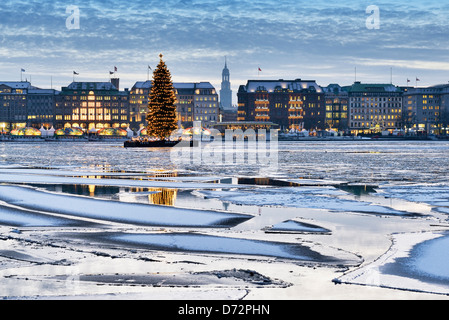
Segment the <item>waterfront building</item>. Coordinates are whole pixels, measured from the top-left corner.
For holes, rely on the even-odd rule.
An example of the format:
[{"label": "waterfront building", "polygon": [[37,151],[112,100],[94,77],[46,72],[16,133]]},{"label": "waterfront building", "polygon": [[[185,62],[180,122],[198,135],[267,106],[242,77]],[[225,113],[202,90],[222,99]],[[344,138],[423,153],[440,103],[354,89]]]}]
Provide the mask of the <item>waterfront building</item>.
[{"label": "waterfront building", "polygon": [[55,125],[55,108],[56,98],[59,93],[59,91],[51,89],[45,89],[33,88],[28,90],[27,95],[27,127],[41,128],[43,127],[49,129]]},{"label": "waterfront building", "polygon": [[136,132],[141,128],[146,127],[146,118],[148,111],[149,100],[149,96],[152,85],[152,81],[147,81],[143,82],[136,82],[129,92],[129,98],[130,128]]},{"label": "waterfront building", "polygon": [[[214,87],[208,82],[203,82],[199,83],[195,83],[194,90],[194,98],[193,121],[200,121],[207,127],[219,121],[219,98],[217,93]],[[177,95],[179,105],[182,100],[179,91]],[[175,90],[181,88],[180,84],[175,84]]]},{"label": "waterfront building", "polygon": [[0,131],[5,132],[9,132],[14,129],[20,129],[27,126],[27,119],[28,91],[36,88],[32,86],[30,82],[26,81],[19,82],[0,82]]},{"label": "waterfront building", "polygon": [[344,88],[348,93],[349,101],[349,127],[353,134],[366,134],[379,133],[389,131],[390,133],[401,128],[402,124],[402,90],[391,84],[365,84],[360,82],[356,82],[351,86]]},{"label": "waterfront building", "polygon": [[403,101],[404,109],[403,113],[404,121],[404,127],[408,130],[420,131],[422,132],[438,134],[448,131],[449,123],[449,84],[428,87],[412,88],[403,88]]},{"label": "waterfront building", "polygon": [[119,91],[111,82],[73,82],[67,87],[63,87],[60,93],[56,96],[55,113],[55,129],[66,128],[80,128],[87,130],[109,128],[122,128],[126,129],[129,125],[129,91]]},{"label": "waterfront building", "polygon": [[249,80],[246,85],[240,86],[238,93],[238,121],[255,122],[270,122],[278,124],[282,131],[294,129],[299,130],[320,130],[325,129],[325,95],[321,87],[317,85],[315,81],[298,79],[294,80],[282,80]]},{"label": "waterfront building", "polygon": [[230,109],[226,109],[220,108],[220,121],[218,122],[236,122],[237,120],[237,113],[238,111],[236,107],[234,107]]},{"label": "waterfront building", "polygon": [[326,109],[326,113],[325,120],[327,129],[331,129],[337,131],[346,131],[349,127],[349,97],[348,92],[344,90],[340,85],[336,84],[331,84],[327,87],[322,88],[325,92]]},{"label": "waterfront building", "polygon": [[[174,83],[179,124],[185,128],[192,127],[194,121],[202,121],[203,125],[207,127],[219,121],[220,110],[219,105],[219,97],[213,85],[208,82],[202,82],[198,83]],[[152,81],[137,82],[130,91],[130,106],[131,128],[136,131],[146,126],[146,117],[148,110],[149,97],[152,85]]]}]

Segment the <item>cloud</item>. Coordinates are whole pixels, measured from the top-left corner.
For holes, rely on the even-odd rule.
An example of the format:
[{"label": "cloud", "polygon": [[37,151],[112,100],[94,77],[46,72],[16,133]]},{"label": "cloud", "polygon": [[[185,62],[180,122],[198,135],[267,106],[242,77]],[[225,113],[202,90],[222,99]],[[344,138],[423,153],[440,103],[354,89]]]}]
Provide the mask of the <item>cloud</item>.
[{"label": "cloud", "polygon": [[[133,86],[133,73],[137,81],[146,79],[146,65],[157,63],[159,53],[164,53],[175,79],[201,79],[219,86],[224,57],[228,56],[234,93],[245,80],[256,76],[259,65],[266,71],[260,77],[291,78],[309,78],[313,75],[318,80],[329,83],[354,81],[350,74],[355,66],[367,67],[366,77],[379,78],[380,69],[392,64],[403,69],[409,68],[430,71],[447,70],[448,62],[446,51],[449,46],[447,34],[449,5],[436,1],[375,1],[381,11],[381,30],[369,30],[364,26],[367,16],[365,9],[372,1],[347,1],[331,2],[322,0],[308,1],[294,0],[272,1],[265,0],[249,1],[223,0],[137,0],[130,2],[115,0],[64,0],[58,1],[4,0],[0,12],[0,38],[2,42],[0,53],[3,68],[0,72],[0,78],[11,80],[21,66],[37,74],[62,74],[53,81],[64,86],[71,81],[70,70],[85,69],[101,78],[113,66],[119,64],[126,86]],[[65,23],[68,16],[65,9],[69,5],[78,5],[81,13],[79,30],[67,30]]]},{"label": "cloud", "polygon": [[422,70],[432,70],[445,71],[449,71],[449,62],[433,61],[425,61],[403,60],[388,60],[372,59],[368,59],[358,58],[356,62],[360,65],[373,66],[385,66],[405,68],[411,69]]}]

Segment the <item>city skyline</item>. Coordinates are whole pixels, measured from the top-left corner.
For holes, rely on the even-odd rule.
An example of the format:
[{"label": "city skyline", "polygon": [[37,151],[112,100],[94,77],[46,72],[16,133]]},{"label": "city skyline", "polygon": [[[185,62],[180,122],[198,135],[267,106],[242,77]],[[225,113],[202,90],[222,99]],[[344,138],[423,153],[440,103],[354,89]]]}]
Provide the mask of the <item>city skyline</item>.
[{"label": "city skyline", "polygon": [[[148,66],[155,68],[159,54],[163,53],[175,82],[190,82],[209,81],[219,90],[226,55],[231,75],[234,104],[239,86],[245,84],[248,79],[275,79],[281,77],[288,79],[315,79],[322,87],[332,83],[351,84],[356,80],[373,83],[390,83],[391,77],[396,85],[407,85],[407,78],[415,86],[415,78],[419,78],[418,86],[426,86],[448,83],[449,60],[446,53],[449,43],[445,30],[449,5],[437,2],[397,1],[393,4],[382,0],[375,3],[369,1],[329,3],[317,0],[312,4],[300,1],[262,1],[255,3],[244,1],[181,0],[122,3],[118,1],[62,1],[54,2],[7,0],[0,10],[0,43],[0,79],[8,81],[30,80],[38,87],[64,87],[73,80],[73,71],[77,72],[76,81],[108,81],[110,73],[117,66],[117,75],[121,80],[121,87],[131,88],[136,81],[145,81],[148,76]],[[371,15],[366,8],[375,4],[380,10],[380,29],[369,29],[366,24]]]}]

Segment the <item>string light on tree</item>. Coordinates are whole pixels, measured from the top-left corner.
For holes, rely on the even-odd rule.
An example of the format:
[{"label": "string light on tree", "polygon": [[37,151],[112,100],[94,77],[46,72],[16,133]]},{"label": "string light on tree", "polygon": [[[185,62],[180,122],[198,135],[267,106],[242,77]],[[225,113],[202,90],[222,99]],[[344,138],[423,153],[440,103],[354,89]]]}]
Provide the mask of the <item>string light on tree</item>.
[{"label": "string light on tree", "polygon": [[177,108],[175,104],[176,100],[175,92],[170,72],[162,59],[164,55],[160,54],[160,61],[153,73],[153,77],[152,86],[150,94],[150,99],[147,116],[148,125],[147,127],[148,135],[163,140],[169,138],[172,132],[178,129],[177,116]]}]

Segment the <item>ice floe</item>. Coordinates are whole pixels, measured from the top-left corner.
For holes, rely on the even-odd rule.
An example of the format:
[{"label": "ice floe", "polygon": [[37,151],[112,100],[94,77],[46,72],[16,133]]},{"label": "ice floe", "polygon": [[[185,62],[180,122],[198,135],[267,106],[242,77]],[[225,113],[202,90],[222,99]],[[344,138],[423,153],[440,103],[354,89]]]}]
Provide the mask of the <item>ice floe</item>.
[{"label": "ice floe", "polygon": [[[0,173],[0,183],[42,184],[49,184],[53,185],[58,184],[83,185],[111,186],[128,187],[136,187],[143,188],[147,187],[166,188],[189,189],[206,188],[204,189],[217,188],[240,188],[243,186],[224,184],[200,181],[202,180],[211,181],[207,178],[203,179],[202,178],[192,179],[186,178],[175,181],[148,180],[126,179],[106,179],[96,178],[96,176],[101,176],[103,173],[90,173],[89,176],[93,178],[70,176],[63,176],[50,174],[46,175],[25,173],[23,172],[19,174],[13,173],[4,173]],[[166,180],[176,180],[178,179],[173,178],[172,178]]]},{"label": "ice floe", "polygon": [[373,263],[349,273],[334,281],[338,283],[344,283],[371,286],[385,287],[404,290],[426,292],[447,295],[449,294],[449,232],[422,232],[418,233],[412,233],[398,234],[394,235],[394,243],[390,250]]},{"label": "ice floe", "polygon": [[0,205],[0,224],[4,225],[20,227],[57,227],[80,226],[87,226],[88,224],[83,222],[49,215],[31,211],[32,210],[21,210],[13,208],[6,206]]},{"label": "ice floe", "polygon": [[261,256],[295,260],[313,263],[345,265],[355,265],[361,262],[358,256],[335,250],[337,257],[322,254],[305,245],[298,243],[288,243],[276,242],[208,235],[192,233],[165,233],[143,234],[128,234],[118,233],[106,234],[88,235],[96,240],[126,244],[126,246],[133,246],[142,247],[154,250],[161,250],[204,253]]},{"label": "ice floe", "polygon": [[449,206],[449,184],[436,183],[438,184],[419,184],[397,185],[390,185],[382,186],[378,189],[379,191],[379,195],[394,198],[398,198],[409,201],[422,203],[426,203],[430,205],[437,206]]},{"label": "ice floe", "polygon": [[265,229],[265,232],[270,233],[280,233],[284,232],[289,233],[307,233],[328,234],[332,232],[327,229],[312,224],[306,223],[290,220],[288,220]]},{"label": "ice floe", "polygon": [[416,215],[413,213],[397,210],[384,206],[377,205],[367,202],[341,198],[337,197],[349,194],[333,187],[294,187],[292,188],[274,188],[250,189],[233,191],[200,190],[195,193],[206,197],[217,198],[223,201],[231,202],[236,204],[266,206],[278,206],[319,209],[341,212],[353,212],[385,215],[408,216]]},{"label": "ice floe", "polygon": [[69,217],[78,217],[131,224],[151,226],[194,227],[230,227],[252,218],[252,216],[221,212],[196,210],[140,204],[134,204],[121,202],[93,199],[85,197],[69,196],[38,191],[33,189],[24,187],[0,185],[0,200],[19,207],[34,210],[46,212],[55,213]]}]

